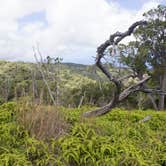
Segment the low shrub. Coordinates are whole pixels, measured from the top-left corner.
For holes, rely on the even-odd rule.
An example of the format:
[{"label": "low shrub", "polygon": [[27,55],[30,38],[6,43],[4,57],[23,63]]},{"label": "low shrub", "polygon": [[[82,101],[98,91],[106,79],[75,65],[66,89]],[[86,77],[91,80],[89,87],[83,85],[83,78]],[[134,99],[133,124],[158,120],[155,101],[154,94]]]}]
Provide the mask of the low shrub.
[{"label": "low shrub", "polygon": [[107,136],[108,135],[103,136],[96,133],[94,129],[90,128],[87,124],[79,124],[79,123],[72,128],[71,135],[58,139],[58,141],[52,141],[52,148],[54,149],[53,153],[57,155],[60,162],[61,160],[61,165],[82,166],[94,166],[92,165],[99,166],[124,165],[123,166],[133,165],[137,166],[142,165],[148,166],[149,165],[164,165],[166,162],[166,145],[165,141],[161,137],[158,141],[155,134],[149,135],[151,130],[146,131],[147,127],[142,126],[142,124],[138,124],[138,126],[133,128],[129,127],[126,129],[122,129],[114,131],[114,134]]},{"label": "low shrub", "polygon": [[[38,106],[32,110],[25,107],[25,111],[18,109],[16,103],[10,103],[0,106],[0,165],[5,166],[84,166],[130,166],[147,166],[151,165],[158,166],[166,166],[166,112],[155,112],[150,110],[146,111],[128,111],[117,109],[101,117],[93,118],[82,118],[81,116],[84,111],[89,111],[90,107],[84,107],[80,109],[67,109],[63,108],[60,114],[53,109],[53,107]],[[148,115],[151,115],[151,119],[143,123],[139,123],[141,119],[142,119]],[[62,131],[66,134],[56,134]],[[55,128],[56,125],[59,129]]]},{"label": "low shrub", "polygon": [[0,107],[0,165],[3,166],[45,166],[51,163],[52,159],[51,160],[51,155],[47,149],[48,149],[48,145],[40,141],[30,137],[27,131],[28,130],[25,130],[24,126],[19,125],[17,121],[17,115],[15,111],[16,109],[16,104],[14,103],[6,103]]}]

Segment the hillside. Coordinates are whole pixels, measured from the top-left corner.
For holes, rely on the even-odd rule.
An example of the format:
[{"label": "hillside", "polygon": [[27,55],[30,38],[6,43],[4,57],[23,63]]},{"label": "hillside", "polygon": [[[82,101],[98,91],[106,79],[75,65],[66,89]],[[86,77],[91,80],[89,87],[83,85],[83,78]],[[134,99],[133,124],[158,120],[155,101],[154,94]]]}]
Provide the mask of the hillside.
[{"label": "hillside", "polygon": [[[42,74],[37,64],[32,63],[14,62],[0,61],[0,100],[2,104],[5,101],[13,100],[17,100],[18,98],[28,96],[42,102],[48,103],[52,103],[48,90],[48,88],[45,83],[44,79],[46,80],[52,92],[52,94],[56,102],[60,102],[61,105],[68,106],[68,105],[76,107],[79,105],[83,97],[84,99],[82,104],[90,104],[95,105],[93,104],[101,105],[109,101],[110,97],[110,93],[112,86],[108,81],[108,80],[96,66],[92,65],[85,65],[69,63],[51,64],[44,63],[41,68],[45,78],[43,78]],[[109,68],[113,71],[115,75],[119,75],[119,69]],[[129,71],[124,69],[121,69],[121,75]]]}]

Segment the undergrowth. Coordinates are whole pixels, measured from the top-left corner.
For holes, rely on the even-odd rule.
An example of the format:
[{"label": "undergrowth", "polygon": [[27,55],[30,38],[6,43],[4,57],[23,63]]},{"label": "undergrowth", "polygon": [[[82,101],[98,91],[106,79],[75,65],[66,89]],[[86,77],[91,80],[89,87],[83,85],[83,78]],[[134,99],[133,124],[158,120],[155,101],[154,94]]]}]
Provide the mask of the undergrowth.
[{"label": "undergrowth", "polygon": [[[104,116],[95,118],[82,118],[81,116],[83,112],[92,108],[88,107],[84,107],[80,109],[68,109],[62,108],[60,112],[64,114],[63,123],[67,124],[68,130],[63,134],[58,137],[54,137],[58,132],[50,132],[52,133],[51,137],[45,133],[41,138],[38,134],[37,130],[33,133],[27,123],[33,116],[33,128],[38,124],[37,121],[42,122],[47,125],[46,130],[49,130],[49,126],[52,122],[47,123],[46,119],[51,121],[55,118],[48,116],[57,116],[56,113],[44,113],[44,109],[47,112],[48,107],[43,107],[34,113],[31,112],[26,115],[22,116],[16,107],[18,106],[14,103],[8,103],[0,106],[0,166],[77,166],[150,166],[166,166],[166,112],[155,112],[150,110],[146,111],[139,111],[135,110],[131,111],[116,109]],[[138,122],[147,115],[151,115],[151,119],[143,123]],[[59,123],[52,123],[55,125],[62,127]],[[55,110],[49,108],[51,112]],[[59,116],[54,119],[59,120]],[[35,115],[39,118],[34,118]],[[41,109],[41,116],[39,114]]]}]

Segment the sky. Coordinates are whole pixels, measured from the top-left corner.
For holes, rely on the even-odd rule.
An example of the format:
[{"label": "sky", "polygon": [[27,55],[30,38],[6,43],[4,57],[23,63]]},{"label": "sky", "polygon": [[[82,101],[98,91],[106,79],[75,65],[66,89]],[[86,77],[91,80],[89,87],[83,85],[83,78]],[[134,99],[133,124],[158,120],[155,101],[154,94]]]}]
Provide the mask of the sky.
[{"label": "sky", "polygon": [[[134,22],[143,19],[142,14],[152,8],[156,8],[158,4],[166,4],[166,0],[4,0],[0,0],[0,60],[16,61],[35,62],[33,47],[39,49],[44,59],[46,56],[55,57],[59,57],[63,58],[63,62],[70,62],[84,64],[93,64],[97,46],[109,38],[110,34],[119,31],[124,31]],[[126,41],[130,40],[129,37]]]}]

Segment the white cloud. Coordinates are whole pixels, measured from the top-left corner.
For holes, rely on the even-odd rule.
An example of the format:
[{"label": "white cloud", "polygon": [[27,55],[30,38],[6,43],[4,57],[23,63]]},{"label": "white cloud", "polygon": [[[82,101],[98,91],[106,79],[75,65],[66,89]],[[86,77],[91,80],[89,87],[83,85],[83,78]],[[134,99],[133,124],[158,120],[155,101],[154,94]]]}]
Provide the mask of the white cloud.
[{"label": "white cloud", "polygon": [[[115,2],[107,2],[104,0],[68,0],[70,1],[62,0],[40,0],[36,1],[32,0],[6,0],[1,2],[0,11],[0,19],[1,23],[0,30],[0,59],[15,60],[26,60],[33,61],[33,57],[32,46],[39,41],[39,45],[44,55],[49,55],[62,56],[64,60],[82,63],[86,63],[90,62],[91,56],[95,56],[96,47],[102,42],[109,37],[110,34],[116,31],[123,31],[127,29],[129,25],[133,23],[133,22],[142,18],[142,13],[151,8],[157,6],[158,1],[149,1],[145,3],[139,11],[129,10],[125,9]],[[44,22],[40,21],[36,22],[27,22],[20,30],[18,19],[37,11],[43,11],[45,12],[48,25],[44,27]],[[85,61],[85,57],[87,57],[87,61]]]}]

